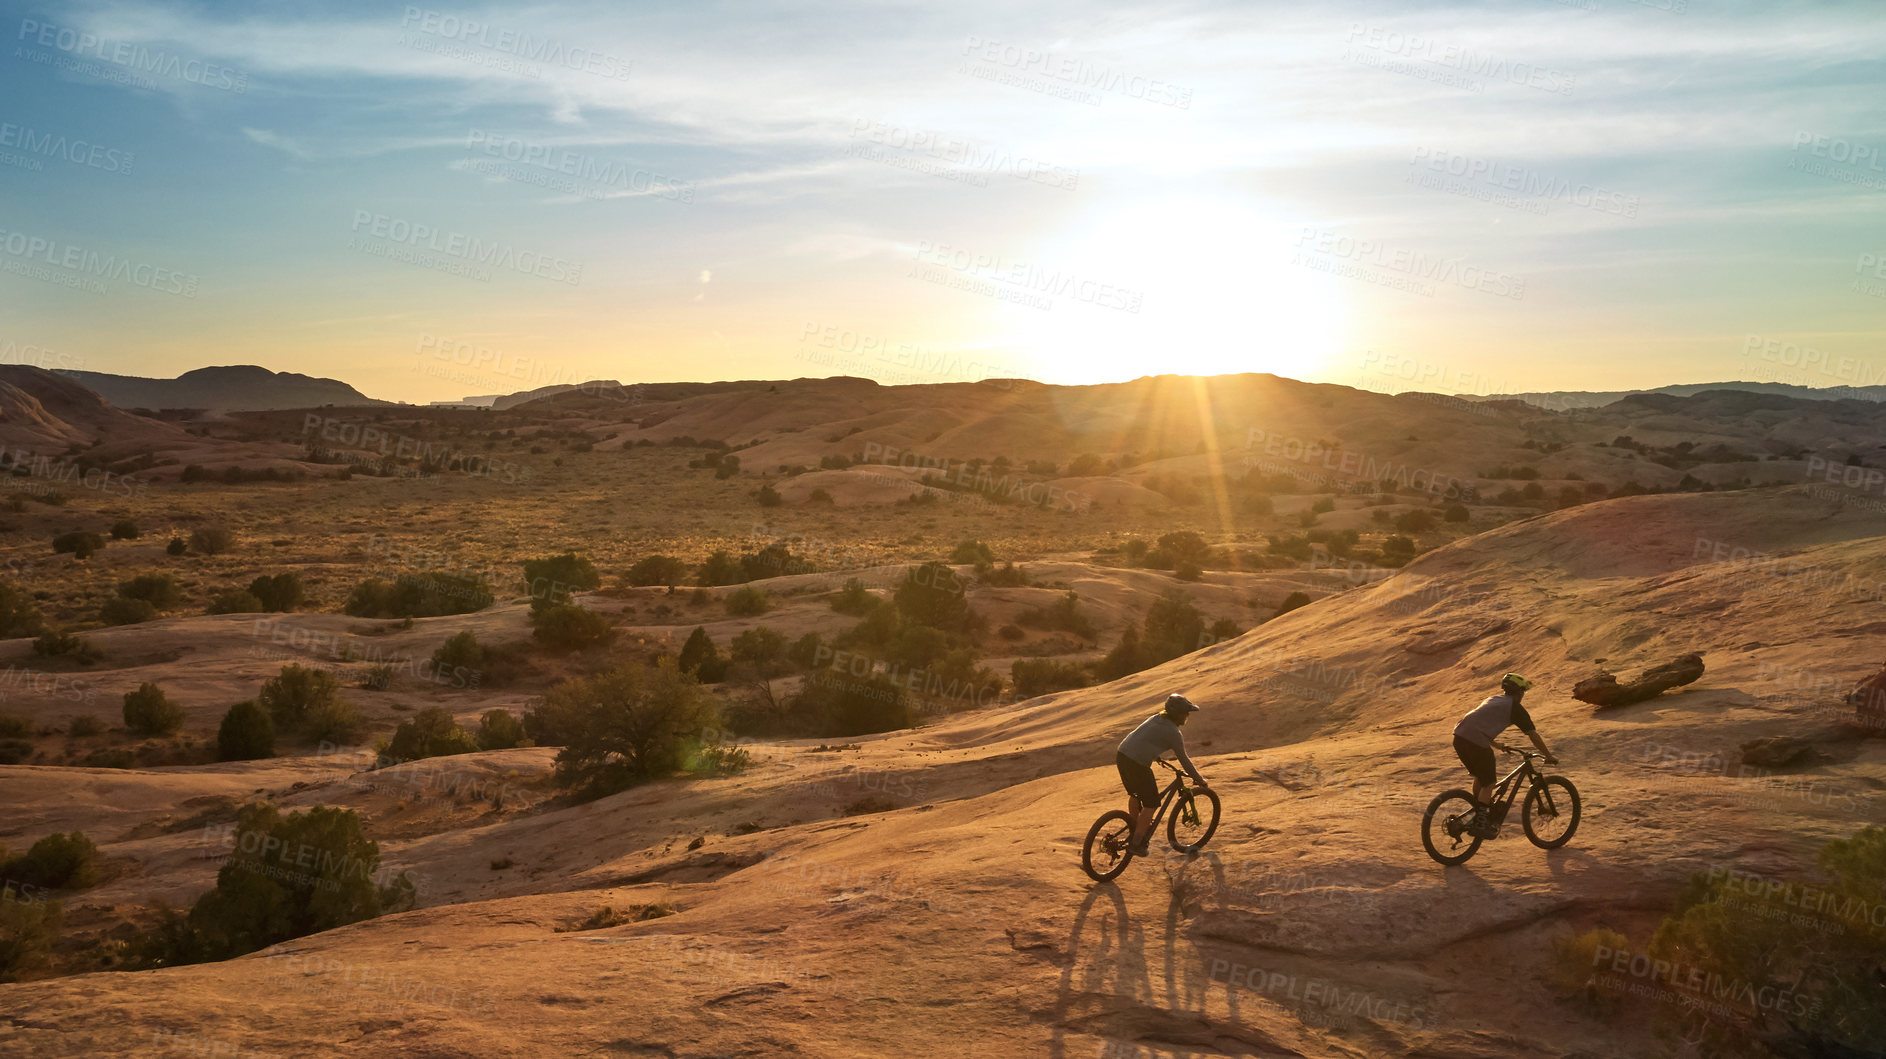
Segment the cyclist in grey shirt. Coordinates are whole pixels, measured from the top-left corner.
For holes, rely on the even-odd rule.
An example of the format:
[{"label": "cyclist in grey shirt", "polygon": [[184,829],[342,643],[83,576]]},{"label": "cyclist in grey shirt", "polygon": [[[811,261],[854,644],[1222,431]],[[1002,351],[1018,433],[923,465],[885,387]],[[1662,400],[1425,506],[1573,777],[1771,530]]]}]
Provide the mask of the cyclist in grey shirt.
[{"label": "cyclist in grey shirt", "polygon": [[1161,800],[1161,791],[1150,767],[1154,759],[1169,751],[1175,753],[1184,770],[1200,789],[1210,789],[1186,754],[1181,727],[1198,707],[1183,695],[1175,693],[1168,697],[1162,710],[1139,725],[1119,744],[1116,755],[1116,765],[1129,797],[1128,812],[1135,821],[1135,855],[1144,856],[1148,853],[1152,824]]},{"label": "cyclist in grey shirt", "polygon": [[1523,695],[1533,687],[1533,682],[1516,673],[1505,673],[1500,687],[1504,694],[1489,697],[1459,721],[1454,731],[1454,745],[1457,755],[1474,778],[1475,817],[1470,831],[1485,838],[1491,829],[1489,798],[1497,780],[1493,748],[1506,749],[1496,740],[1507,727],[1515,726],[1528,736],[1547,764],[1555,764],[1558,760],[1551,754],[1522,703]]}]

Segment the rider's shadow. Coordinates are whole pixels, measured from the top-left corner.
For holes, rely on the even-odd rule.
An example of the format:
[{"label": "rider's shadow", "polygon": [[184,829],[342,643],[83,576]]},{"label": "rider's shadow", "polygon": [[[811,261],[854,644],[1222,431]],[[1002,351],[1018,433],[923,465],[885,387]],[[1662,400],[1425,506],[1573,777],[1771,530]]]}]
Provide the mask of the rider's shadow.
[{"label": "rider's shadow", "polygon": [[[1100,994],[1135,1000],[1149,994],[1146,985],[1143,930],[1134,925],[1119,887],[1111,880],[1091,888],[1078,910],[1069,936],[1056,1001],[1051,1011],[1052,1029],[1049,1054],[1054,1059],[1066,1059],[1066,1037],[1068,1021],[1087,1022],[1087,1012],[1074,1010],[1080,999]],[[1104,1027],[1077,1030],[1084,1035],[1097,1032],[1107,1035]],[[1098,904],[1098,923],[1094,921]]]}]

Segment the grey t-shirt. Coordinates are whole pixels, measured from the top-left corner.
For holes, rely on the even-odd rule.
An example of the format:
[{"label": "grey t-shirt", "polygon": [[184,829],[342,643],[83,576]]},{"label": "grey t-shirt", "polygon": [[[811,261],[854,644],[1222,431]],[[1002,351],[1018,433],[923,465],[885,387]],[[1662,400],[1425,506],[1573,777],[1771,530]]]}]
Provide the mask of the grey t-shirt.
[{"label": "grey t-shirt", "polygon": [[1204,782],[1184,751],[1184,739],[1179,726],[1162,711],[1149,718],[1138,726],[1119,744],[1118,752],[1141,765],[1150,766],[1154,759],[1169,751],[1175,753],[1180,764],[1195,781]]},{"label": "grey t-shirt", "polygon": [[1489,697],[1461,719],[1453,734],[1483,747],[1489,747],[1509,725],[1517,726],[1522,732],[1532,733],[1535,725],[1523,705],[1511,696],[1502,694]]}]

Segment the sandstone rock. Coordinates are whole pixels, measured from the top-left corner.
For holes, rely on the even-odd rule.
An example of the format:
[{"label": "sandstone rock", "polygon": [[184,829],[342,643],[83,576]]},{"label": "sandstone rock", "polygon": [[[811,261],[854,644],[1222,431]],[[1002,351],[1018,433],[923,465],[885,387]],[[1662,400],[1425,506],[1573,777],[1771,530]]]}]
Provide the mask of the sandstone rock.
[{"label": "sandstone rock", "polygon": [[1648,669],[1635,681],[1621,684],[1613,673],[1604,672],[1576,683],[1572,697],[1602,708],[1632,704],[1652,698],[1671,688],[1692,683],[1704,674],[1704,666],[1700,653],[1689,653],[1665,664]]},{"label": "sandstone rock", "polygon": [[1886,734],[1886,664],[1882,664],[1877,671],[1859,681],[1845,697],[1846,703],[1854,708],[1862,725],[1881,734]]},{"label": "sandstone rock", "polygon": [[1812,752],[1810,744],[1801,739],[1789,736],[1779,736],[1752,740],[1741,744],[1742,764],[1764,767],[1780,767],[1794,763]]}]

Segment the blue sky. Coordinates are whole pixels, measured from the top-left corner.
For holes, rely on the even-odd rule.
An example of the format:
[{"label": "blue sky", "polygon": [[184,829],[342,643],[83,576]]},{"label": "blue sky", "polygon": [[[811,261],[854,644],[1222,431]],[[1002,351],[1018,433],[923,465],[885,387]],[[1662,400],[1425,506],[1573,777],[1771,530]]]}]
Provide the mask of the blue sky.
[{"label": "blue sky", "polygon": [[0,78],[0,358],[163,377],[208,364],[245,363],[342,378],[374,396],[422,402],[607,376],[624,382],[851,374],[893,382],[945,382],[1009,374],[1082,383],[1164,372],[1258,371],[1379,388],[1489,393],[1759,378],[1821,386],[1885,381],[1886,23],[1868,6],[1539,2],[1430,5],[546,5],[484,8],[393,5],[8,5]]}]

